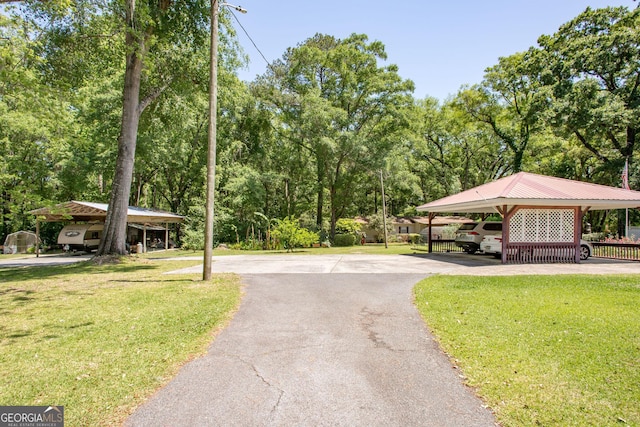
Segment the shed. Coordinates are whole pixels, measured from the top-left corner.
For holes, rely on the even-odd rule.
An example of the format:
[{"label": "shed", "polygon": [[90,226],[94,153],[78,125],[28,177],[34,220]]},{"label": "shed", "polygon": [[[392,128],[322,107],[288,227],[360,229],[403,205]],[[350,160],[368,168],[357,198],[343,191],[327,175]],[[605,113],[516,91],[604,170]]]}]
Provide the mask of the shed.
[{"label": "shed", "polygon": [[640,206],[640,192],[619,188],[523,172],[519,173],[419,206],[418,211],[427,211],[432,219],[436,213],[446,212],[469,213],[499,213],[503,219],[502,263],[553,262],[572,262],[579,263],[579,252],[582,218],[588,210],[602,210],[636,208]]}]

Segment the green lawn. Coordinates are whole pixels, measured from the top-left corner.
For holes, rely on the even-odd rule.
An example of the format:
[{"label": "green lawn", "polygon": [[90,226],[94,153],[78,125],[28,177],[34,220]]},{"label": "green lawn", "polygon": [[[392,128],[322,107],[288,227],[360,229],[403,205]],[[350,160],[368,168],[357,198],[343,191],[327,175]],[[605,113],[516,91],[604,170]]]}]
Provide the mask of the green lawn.
[{"label": "green lawn", "polygon": [[415,289],[416,305],[445,350],[465,376],[467,381],[495,412],[503,426],[599,426],[640,425],[640,295],[640,276],[521,276],[503,277],[435,276],[421,282]]},{"label": "green lawn", "polygon": [[[128,413],[175,374],[182,364],[205,351],[214,331],[222,328],[239,303],[241,290],[237,275],[220,275],[211,283],[201,283],[199,274],[162,276],[163,272],[200,264],[202,260],[153,262],[143,258],[162,253],[158,252],[113,265],[97,266],[85,263],[68,266],[0,269],[0,374],[4,378],[0,392],[0,405],[64,405],[68,425],[112,425],[121,423]],[[416,305],[470,386],[475,387],[504,426],[640,425],[640,276],[511,276],[503,277],[433,276],[415,287]],[[410,245],[369,245],[362,247],[300,250],[297,254],[376,253],[413,253]]]},{"label": "green lawn", "polygon": [[241,293],[238,277],[230,275],[215,276],[215,281],[208,283],[199,281],[200,275],[163,276],[162,272],[197,264],[197,261],[166,262],[160,263],[137,259],[117,265],[96,266],[85,263],[70,266],[0,269],[0,375],[3,379],[0,389],[0,405],[64,405],[67,426],[118,425],[128,413],[159,387],[168,381],[186,361],[204,352],[213,338],[213,332],[224,326],[239,303]]}]

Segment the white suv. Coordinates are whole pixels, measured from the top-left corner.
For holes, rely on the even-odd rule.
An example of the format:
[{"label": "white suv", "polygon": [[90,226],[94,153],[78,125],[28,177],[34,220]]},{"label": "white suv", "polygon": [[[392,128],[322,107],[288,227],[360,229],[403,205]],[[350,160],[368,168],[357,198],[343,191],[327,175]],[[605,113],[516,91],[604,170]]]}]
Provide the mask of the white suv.
[{"label": "white suv", "polygon": [[495,234],[502,235],[502,221],[483,221],[478,223],[472,223],[464,224],[457,230],[455,241],[456,246],[463,248],[464,251],[470,254],[474,253],[480,249],[480,245],[484,236]]},{"label": "white suv", "polygon": [[[501,258],[502,248],[502,242],[503,236],[501,235],[485,235],[481,242],[481,250],[486,254],[492,254],[496,258]],[[587,241],[580,239],[580,260],[586,260],[593,255],[593,246]],[[553,249],[549,250],[542,249],[543,253],[546,255],[553,254]]]}]

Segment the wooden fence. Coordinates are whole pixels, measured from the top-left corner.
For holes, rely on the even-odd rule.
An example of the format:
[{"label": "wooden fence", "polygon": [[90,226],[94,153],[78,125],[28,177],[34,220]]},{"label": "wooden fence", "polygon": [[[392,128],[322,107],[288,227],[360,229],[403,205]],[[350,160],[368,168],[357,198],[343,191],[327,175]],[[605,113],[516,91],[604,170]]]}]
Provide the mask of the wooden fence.
[{"label": "wooden fence", "polygon": [[512,243],[507,245],[506,254],[506,263],[511,264],[535,264],[558,263],[576,263],[576,249],[573,244],[563,243]]},{"label": "wooden fence", "polygon": [[628,260],[640,261],[640,244],[620,243],[591,242],[594,250],[592,255],[595,257]]},{"label": "wooden fence", "polygon": [[[626,260],[640,261],[640,244],[592,242],[593,250],[592,257]],[[529,251],[520,249],[519,251],[513,250],[508,257],[508,262],[573,262],[575,252],[571,246],[564,248],[553,248],[553,250],[541,251],[532,261],[531,256],[536,251]],[[432,240],[432,250],[434,253],[443,252],[463,252],[462,248],[456,246],[454,240]],[[424,250],[428,250],[428,244],[420,244],[419,249]]]}]

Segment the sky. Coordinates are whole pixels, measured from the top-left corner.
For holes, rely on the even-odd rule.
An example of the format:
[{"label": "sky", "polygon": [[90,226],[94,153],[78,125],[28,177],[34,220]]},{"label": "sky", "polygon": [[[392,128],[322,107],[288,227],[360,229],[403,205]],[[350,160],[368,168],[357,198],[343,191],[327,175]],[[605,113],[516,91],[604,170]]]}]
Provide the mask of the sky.
[{"label": "sky", "polygon": [[536,45],[539,36],[556,32],[561,25],[571,20],[589,7],[625,6],[632,10],[639,4],[631,0],[474,0],[409,0],[402,2],[375,0],[269,0],[232,0],[232,4],[240,6],[247,10],[247,14],[234,13],[250,37],[250,40],[236,21],[231,19],[237,31],[240,44],[250,59],[248,69],[240,70],[239,77],[245,81],[251,81],[266,71],[267,65],[260,53],[270,62],[282,58],[287,48],[297,46],[318,33],[326,34],[342,39],[353,33],[366,34],[370,41],[381,41],[385,46],[388,58],[379,65],[397,64],[401,78],[413,80],[416,88],[414,94],[415,98],[434,97],[442,101],[451,95],[455,95],[462,85],[481,83],[486,68],[497,64],[498,58],[526,50]]}]

